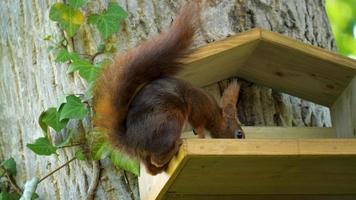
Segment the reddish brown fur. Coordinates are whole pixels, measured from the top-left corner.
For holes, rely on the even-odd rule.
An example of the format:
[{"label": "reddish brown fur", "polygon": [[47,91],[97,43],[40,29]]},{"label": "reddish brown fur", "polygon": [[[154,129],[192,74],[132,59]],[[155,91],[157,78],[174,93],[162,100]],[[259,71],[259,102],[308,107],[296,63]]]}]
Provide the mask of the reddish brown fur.
[{"label": "reddish brown fur", "polygon": [[228,138],[235,138],[237,130],[241,131],[236,115],[236,106],[238,87],[233,84],[226,90],[222,101],[224,106],[230,109],[221,109],[217,102],[212,97],[202,90],[194,87],[190,84],[172,77],[182,68],[179,62],[187,54],[195,32],[199,13],[196,5],[193,3],[184,7],[169,30],[116,58],[115,63],[105,69],[96,83],[94,94],[94,108],[95,112],[94,125],[100,130],[106,133],[107,139],[117,148],[126,152],[131,155],[141,159],[150,173],[156,174],[164,170],[168,162],[177,152],[181,143],[180,137],[184,123],[188,120],[200,133],[200,137],[204,137],[204,129],[210,130],[213,137]]}]

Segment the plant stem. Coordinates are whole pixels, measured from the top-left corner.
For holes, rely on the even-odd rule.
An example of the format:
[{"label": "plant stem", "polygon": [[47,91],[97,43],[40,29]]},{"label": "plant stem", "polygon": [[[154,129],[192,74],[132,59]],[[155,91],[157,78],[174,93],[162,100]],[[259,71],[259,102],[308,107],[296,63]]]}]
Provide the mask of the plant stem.
[{"label": "plant stem", "polygon": [[103,54],[105,52],[101,51],[100,52],[96,52],[92,57],[91,59],[91,63],[94,64],[95,58],[99,55]]},{"label": "plant stem", "polygon": [[22,194],[22,190],[17,184],[13,177],[6,173],[6,176],[11,185],[18,194]]},{"label": "plant stem", "polygon": [[58,167],[58,168],[46,175],[38,181],[38,185],[40,183],[47,178],[52,175],[59,170],[66,166],[73,161],[76,160],[76,157],[73,157],[73,158],[69,160],[62,165]]},{"label": "plant stem", "polygon": [[92,200],[94,199],[97,188],[98,185],[100,180],[101,170],[100,161],[93,161],[93,168],[92,181],[90,185],[87,193],[88,193],[86,200]]},{"label": "plant stem", "polygon": [[77,146],[84,145],[84,143],[73,143],[75,144],[65,145],[58,148],[65,148]]},{"label": "plant stem", "polygon": [[131,199],[131,200],[135,200],[135,197],[133,192],[131,188],[131,186],[129,180],[127,176],[127,174],[125,170],[123,170],[125,183],[127,189],[130,195]]},{"label": "plant stem", "polygon": [[73,51],[74,53],[76,51],[74,41],[74,37],[72,37],[74,36],[70,37],[70,39]]}]

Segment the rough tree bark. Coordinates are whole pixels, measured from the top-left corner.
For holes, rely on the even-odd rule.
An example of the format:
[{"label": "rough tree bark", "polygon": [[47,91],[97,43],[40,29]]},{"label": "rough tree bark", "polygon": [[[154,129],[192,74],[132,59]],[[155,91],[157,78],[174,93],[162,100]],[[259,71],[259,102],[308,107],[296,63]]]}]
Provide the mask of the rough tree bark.
[{"label": "rough tree bark", "polygon": [[[55,23],[49,21],[48,14],[50,5],[57,1],[53,0],[40,1],[34,0],[0,0],[0,7],[0,126],[0,160],[13,156],[18,164],[17,182],[22,187],[25,180],[35,176],[41,177],[72,157],[74,153],[71,149],[60,153],[59,157],[39,157],[26,148],[26,144],[41,136],[41,132],[37,122],[39,114],[48,107],[57,105],[66,93],[81,93],[85,86],[83,81],[77,76],[73,77],[66,75],[66,66],[54,63],[53,55],[47,53],[48,44],[42,39],[45,35],[51,34],[59,36],[62,34]],[[210,0],[209,5],[203,12],[203,29],[198,34],[196,46],[225,38],[236,33],[256,27],[261,27],[278,32],[301,41],[334,51],[336,49],[326,14],[323,0],[308,1],[292,0]],[[330,118],[328,109],[300,99],[276,92],[271,89],[245,82],[242,89],[241,100],[239,104],[239,114],[242,122],[246,125],[311,126],[331,126]],[[176,0],[118,0],[119,4],[123,6],[129,13],[129,17],[115,38],[119,52],[131,47],[140,41],[158,33],[170,24],[178,9],[186,1]],[[83,162],[75,161],[68,166],[49,178],[39,185],[37,192],[42,199],[85,199],[89,187],[93,180],[94,164],[90,162]],[[103,160],[101,176],[95,199],[138,199],[138,192],[137,181],[133,176],[129,176],[129,184],[127,184],[124,172],[115,169],[108,161]],[[77,47],[82,53],[91,54],[99,42],[98,33],[88,26],[83,26],[75,38]],[[90,1],[88,10],[93,11],[106,6],[107,1]],[[218,97],[218,84],[207,87]]]}]

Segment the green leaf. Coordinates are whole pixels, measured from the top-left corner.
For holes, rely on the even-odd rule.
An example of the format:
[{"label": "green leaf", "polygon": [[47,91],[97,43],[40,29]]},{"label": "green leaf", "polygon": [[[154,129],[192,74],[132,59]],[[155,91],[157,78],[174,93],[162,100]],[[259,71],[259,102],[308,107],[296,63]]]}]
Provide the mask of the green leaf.
[{"label": "green leaf", "polygon": [[70,73],[72,73],[79,70],[81,68],[76,64],[74,64],[74,62],[70,64],[67,70],[68,75]]},{"label": "green leaf", "polygon": [[60,120],[67,119],[82,119],[86,117],[88,115],[89,111],[87,107],[84,103],[82,103],[80,98],[75,96],[76,95],[70,95],[66,97],[67,102],[64,104],[60,112]]},{"label": "green leaf", "polygon": [[55,107],[51,107],[41,114],[39,119],[39,123],[43,131],[44,130],[47,134],[48,126],[52,127],[56,132],[57,132],[61,131],[64,127],[65,128],[68,122],[68,120],[60,120],[60,113],[58,113],[56,108]]},{"label": "green leaf", "polygon": [[83,68],[90,68],[95,66],[93,65],[88,61],[84,59],[76,59],[78,60],[74,60],[72,64],[69,67],[67,71],[67,73],[69,73],[79,70]]},{"label": "green leaf", "polygon": [[96,26],[103,36],[106,39],[114,33],[118,31],[120,23],[120,21],[124,19],[128,16],[125,10],[116,3],[109,3],[108,8],[106,11],[100,14],[93,14],[89,16],[88,21],[91,24],[97,25]]},{"label": "green leaf", "polygon": [[98,160],[103,159],[109,155],[110,151],[109,147],[107,143],[101,142],[103,143],[98,143],[94,144],[91,150],[91,154],[93,159],[96,160]]},{"label": "green leaf", "polygon": [[55,59],[55,62],[65,62],[70,60],[70,55],[68,51],[66,50],[67,49],[61,48],[58,53]]},{"label": "green leaf", "polygon": [[31,196],[31,200],[34,200],[39,198],[39,195],[37,193],[33,193],[32,198]]},{"label": "green leaf", "polygon": [[81,24],[83,24],[85,18],[84,17],[83,13],[79,10],[68,5],[66,5],[62,3],[56,3],[51,6],[51,7],[49,15],[50,19],[59,23],[62,28],[68,33],[69,37],[71,37],[75,35]]},{"label": "green leaf", "polygon": [[85,155],[80,151],[82,150],[78,150],[75,152],[75,156],[78,160],[82,160],[82,161],[86,159]]},{"label": "green leaf", "polygon": [[90,24],[94,24],[94,25],[99,23],[101,19],[102,15],[101,17],[99,14],[91,14],[88,18],[88,23]]},{"label": "green leaf", "polygon": [[35,140],[35,143],[31,144],[27,144],[27,147],[31,149],[32,151],[38,155],[46,155],[57,154],[56,152],[57,148],[51,144],[47,137],[43,137]]},{"label": "green leaf", "polygon": [[1,164],[6,171],[9,175],[16,176],[17,173],[16,164],[15,160],[12,157],[2,162]]},{"label": "green leaf", "polygon": [[68,52],[65,48],[61,48],[57,54],[56,59],[55,57],[55,62],[66,62],[71,60],[75,60],[79,59],[79,57],[77,53],[72,52]]},{"label": "green leaf", "polygon": [[16,194],[18,193],[11,192],[11,193],[4,191],[3,190],[0,194],[0,200],[16,200],[20,199],[20,195]]},{"label": "green leaf", "polygon": [[93,160],[98,160],[103,159],[109,155],[110,151],[109,145],[108,144],[105,140],[102,133],[94,130],[94,131],[91,132],[89,136],[90,136],[90,144],[91,156]]},{"label": "green leaf", "polygon": [[91,82],[95,80],[98,76],[100,72],[101,68],[97,66],[93,65],[88,61],[83,59],[77,59],[79,60],[74,60],[72,64],[69,67],[67,71],[67,73],[70,73],[75,71],[79,71],[80,76],[86,80],[86,81]]},{"label": "green leaf", "polygon": [[48,132],[48,126],[44,119],[46,118],[47,114],[47,113],[45,110],[44,113],[43,111],[39,117],[38,122],[40,126],[43,131],[45,136],[47,136]]},{"label": "green leaf", "polygon": [[68,144],[72,138],[74,134],[74,130],[71,129],[66,135],[62,142],[59,144],[55,146],[59,148],[60,148]]},{"label": "green leaf", "polygon": [[65,9],[65,4],[61,3],[56,3],[51,6],[49,14],[49,18],[53,21],[57,21],[61,20],[61,16]]},{"label": "green leaf", "polygon": [[119,168],[123,169],[132,173],[138,176],[140,171],[140,166],[138,161],[131,158],[126,154],[122,152],[115,150],[113,150],[110,154],[110,158],[114,165]]},{"label": "green leaf", "polygon": [[99,74],[101,70],[100,68],[93,66],[95,67],[87,68],[83,68],[79,70],[79,72],[80,76],[84,78],[86,81],[90,82],[95,81]]},{"label": "green leaf", "polygon": [[76,8],[76,9],[81,7],[82,6],[86,3],[86,0],[69,0],[68,2],[71,7]]}]

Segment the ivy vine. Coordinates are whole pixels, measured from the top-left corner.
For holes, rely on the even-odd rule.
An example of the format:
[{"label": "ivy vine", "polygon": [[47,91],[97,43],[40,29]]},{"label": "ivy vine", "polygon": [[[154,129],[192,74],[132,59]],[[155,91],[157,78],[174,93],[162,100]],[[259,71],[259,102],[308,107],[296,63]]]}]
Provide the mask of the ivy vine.
[{"label": "ivy vine", "polygon": [[[77,73],[87,84],[87,91],[83,94],[71,94],[66,96],[65,101],[58,106],[48,108],[40,114],[38,122],[43,132],[43,136],[38,138],[32,143],[27,144],[28,148],[38,155],[45,156],[59,155],[60,150],[67,148],[76,148],[74,157],[63,164],[56,169],[37,181],[34,187],[42,181],[57,171],[66,166],[75,160],[99,160],[108,157],[115,166],[137,175],[139,174],[139,165],[138,161],[132,159],[120,151],[114,149],[104,140],[103,135],[92,128],[88,131],[84,131],[85,137],[74,137],[79,131],[69,126],[69,122],[80,123],[84,123],[84,120],[90,120],[92,111],[90,103],[92,96],[92,87],[102,68],[110,63],[107,61],[95,62],[95,57],[101,54],[106,54],[111,56],[115,51],[109,41],[111,36],[119,31],[121,22],[129,16],[125,10],[116,3],[110,2],[105,10],[103,10],[98,13],[85,13],[83,10],[88,0],[69,0],[62,3],[56,3],[51,6],[49,13],[49,19],[57,23],[64,34],[63,38],[56,42],[50,34],[43,39],[53,44],[47,49],[54,54],[56,63],[67,65],[67,74]],[[98,46],[96,54],[84,56],[75,51],[75,48],[69,48],[70,44],[74,45],[73,38],[84,23],[98,30],[104,42]],[[9,158],[1,163],[0,168],[0,200],[16,200],[25,194],[15,183],[11,184],[2,184],[5,182],[13,183],[13,178],[17,173],[15,159]],[[66,136],[57,144],[53,143],[51,135],[61,133]],[[39,197],[34,192],[32,199]]]}]

